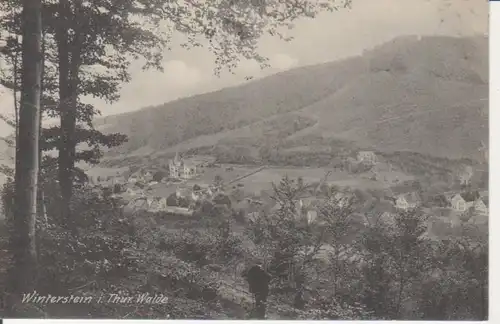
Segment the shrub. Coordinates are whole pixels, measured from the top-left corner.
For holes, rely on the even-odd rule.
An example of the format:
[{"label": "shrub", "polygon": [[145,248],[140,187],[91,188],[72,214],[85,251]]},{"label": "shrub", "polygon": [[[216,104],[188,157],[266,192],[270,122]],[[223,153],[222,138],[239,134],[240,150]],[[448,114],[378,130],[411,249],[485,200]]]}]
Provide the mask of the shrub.
[{"label": "shrub", "polygon": [[93,281],[100,281],[109,276],[125,276],[134,268],[134,261],[127,258],[126,251],[137,248],[135,233],[131,220],[123,216],[115,199],[101,198],[92,191],[75,193],[72,203],[72,210],[78,217],[74,219],[73,225],[76,231],[65,229],[51,218],[49,226],[44,230],[38,230],[38,244],[43,247],[40,251],[39,257],[42,271],[41,278],[47,279],[42,282],[46,289],[57,287],[61,288],[75,286]]},{"label": "shrub", "polygon": [[176,193],[173,193],[167,197],[167,201],[166,202],[168,206],[179,206],[177,197]]},{"label": "shrub", "polygon": [[166,172],[162,171],[158,171],[154,173],[152,179],[154,181],[159,182],[164,178],[166,177]]},{"label": "shrub", "polygon": [[113,191],[114,194],[118,194],[123,192],[125,191],[122,185],[120,184],[114,184]]}]

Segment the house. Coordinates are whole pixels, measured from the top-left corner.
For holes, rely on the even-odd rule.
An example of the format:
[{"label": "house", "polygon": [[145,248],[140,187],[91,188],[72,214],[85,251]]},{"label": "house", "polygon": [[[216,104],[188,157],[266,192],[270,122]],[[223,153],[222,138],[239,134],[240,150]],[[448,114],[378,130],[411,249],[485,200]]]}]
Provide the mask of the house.
[{"label": "house", "polygon": [[129,177],[127,181],[128,183],[133,184],[137,183],[139,180],[137,176],[135,175],[133,175]]},{"label": "house", "polygon": [[297,205],[297,217],[300,219],[304,219],[309,223],[317,221],[318,216],[318,212],[317,207],[318,209],[319,202],[318,198],[314,197],[305,197],[303,198],[298,200]]},{"label": "house", "polygon": [[136,210],[139,209],[147,209],[149,206],[147,199],[140,197],[142,198],[135,199],[130,201],[128,205],[131,208]]},{"label": "house", "polygon": [[179,207],[171,206],[167,206],[164,211],[167,213],[176,215],[187,216],[191,216],[193,215],[193,211],[188,208]]},{"label": "house", "polygon": [[167,206],[167,198],[163,197],[160,197],[158,200],[158,208],[161,210],[166,210]]},{"label": "house", "polygon": [[473,176],[474,173],[472,167],[468,165],[466,165],[458,171],[457,178],[460,184],[465,186],[470,184],[470,181]]},{"label": "house", "polygon": [[456,194],[455,192],[447,192],[442,195],[444,196],[446,201],[451,204],[452,199],[453,199]]},{"label": "house", "polygon": [[203,199],[208,199],[215,195],[214,194],[214,193],[209,185],[203,184],[196,184],[198,185],[194,185],[191,194],[191,198],[195,201],[197,201]]},{"label": "house", "polygon": [[145,198],[146,200],[146,208],[149,210],[150,209],[152,204],[154,200],[155,199],[151,197],[147,197]]},{"label": "house", "polygon": [[191,197],[192,190],[190,188],[184,187],[178,187],[176,190],[176,196],[179,198],[184,198]]},{"label": "house", "polygon": [[[302,197],[304,198],[299,198],[293,202],[293,205],[287,207],[294,208],[295,212],[295,218],[298,220],[304,219],[314,221],[317,217],[317,203],[318,199],[315,197]],[[259,209],[266,210],[271,213],[279,211],[283,206],[278,203],[271,205],[266,205],[265,207],[263,203],[258,203]],[[253,206],[257,204],[252,203]]]},{"label": "house", "polygon": [[354,197],[354,195],[346,192],[342,192],[340,191],[334,194],[333,199],[337,204],[338,207],[341,208],[349,206],[349,205]]},{"label": "house", "polygon": [[421,201],[420,198],[416,192],[412,192],[410,193],[402,194],[397,197],[396,200],[396,207],[400,209],[406,210],[415,208],[419,205]]},{"label": "house", "polygon": [[166,198],[162,197],[157,197],[153,198],[149,207],[149,211],[152,212],[156,212],[165,211],[167,208]]},{"label": "house", "polygon": [[471,211],[471,216],[468,222],[473,223],[477,225],[487,225],[488,223],[488,208],[487,203],[484,202],[483,199],[477,199],[474,204],[470,211]]},{"label": "house", "polygon": [[185,161],[184,159],[180,158],[177,152],[173,160],[169,161],[169,165],[170,177],[178,179],[190,179],[197,175],[197,171],[196,164],[192,162]]},{"label": "house", "polygon": [[479,191],[479,196],[483,199],[487,199],[489,197],[489,193],[488,190],[483,190]]},{"label": "house", "polygon": [[192,191],[191,194],[191,198],[193,201],[197,201],[202,199],[203,197],[203,193],[200,191]]},{"label": "house", "polygon": [[194,163],[184,162],[183,168],[184,178],[185,179],[190,179],[197,175],[197,167]]},{"label": "house", "polygon": [[306,216],[307,221],[309,224],[316,221],[317,219],[318,214],[316,210],[308,210]]},{"label": "house", "polygon": [[488,208],[483,199],[479,199],[475,200],[472,207],[474,208],[474,211],[483,216],[489,215],[488,214]]},{"label": "house", "polygon": [[203,189],[203,192],[206,197],[209,198],[214,197],[217,192],[213,191],[211,187],[206,187],[208,188]]},{"label": "house", "polygon": [[198,201],[204,199],[209,199],[213,197],[213,196],[211,193],[211,191],[205,190],[200,190],[198,191],[192,191],[191,195],[191,199],[194,201]]},{"label": "house", "polygon": [[148,211],[153,212],[158,212],[159,210],[159,200],[156,198],[154,198],[149,201]]},{"label": "house", "polygon": [[377,160],[377,158],[376,154],[372,151],[359,151],[357,157],[358,162],[364,162],[368,163],[375,164]]},{"label": "house", "polygon": [[450,201],[451,205],[452,208],[457,211],[462,212],[466,211],[470,206],[467,205],[469,205],[462,196],[462,195],[458,193],[454,195],[453,196]]}]

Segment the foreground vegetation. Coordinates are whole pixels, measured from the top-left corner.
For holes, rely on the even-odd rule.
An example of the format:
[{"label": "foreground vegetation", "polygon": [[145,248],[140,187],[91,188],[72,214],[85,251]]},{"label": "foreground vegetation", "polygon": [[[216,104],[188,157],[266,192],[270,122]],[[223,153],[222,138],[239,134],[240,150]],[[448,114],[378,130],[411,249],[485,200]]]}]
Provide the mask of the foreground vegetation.
[{"label": "foreground vegetation", "polygon": [[[91,296],[95,298],[115,293],[124,296],[136,296],[140,293],[161,294],[169,297],[168,303],[155,305],[141,304],[92,303],[84,305],[58,304],[24,304],[22,311],[25,316],[127,318],[169,318],[242,319],[248,317],[252,303],[245,284],[240,276],[241,270],[255,261],[263,261],[273,276],[268,317],[274,319],[414,319],[441,320],[487,320],[487,228],[466,224],[456,229],[455,236],[436,240],[426,237],[427,216],[418,210],[399,213],[390,220],[355,213],[356,196],[343,195],[339,198],[338,189],[325,187],[319,192],[318,218],[309,222],[295,205],[296,198],[310,186],[301,182],[285,178],[273,188],[278,207],[274,211],[260,212],[249,217],[235,211],[227,204],[204,204],[204,210],[195,214],[195,219],[181,221],[164,214],[123,214],[119,200],[82,185],[71,205],[78,217],[75,231],[66,229],[49,206],[48,220],[38,219],[37,234],[40,269],[36,291],[41,294]],[[7,184],[3,191],[4,206],[9,206],[13,184]],[[58,202],[54,197],[47,205],[56,206]],[[9,256],[4,254],[2,264],[7,265]]]}]

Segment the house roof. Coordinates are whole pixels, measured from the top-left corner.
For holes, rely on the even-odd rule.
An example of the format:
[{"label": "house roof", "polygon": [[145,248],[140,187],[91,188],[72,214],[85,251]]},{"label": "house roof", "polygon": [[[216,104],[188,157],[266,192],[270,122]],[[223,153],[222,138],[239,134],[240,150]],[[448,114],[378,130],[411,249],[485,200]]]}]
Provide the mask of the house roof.
[{"label": "house roof", "polygon": [[488,197],[482,197],[484,198],[480,198],[475,201],[474,204],[481,202],[482,202],[487,208],[489,204],[489,200]]},{"label": "house roof", "polygon": [[485,197],[489,197],[489,193],[488,190],[481,190],[483,191],[479,191],[479,195],[484,198]]},{"label": "house roof", "polygon": [[444,196],[448,201],[452,200],[457,194],[458,193],[449,192],[447,193],[445,193]]},{"label": "house roof", "polygon": [[183,166],[187,167],[192,168],[196,167],[197,165],[195,162],[191,161],[184,161],[183,164]]},{"label": "house roof", "polygon": [[465,200],[461,193],[456,193],[451,197],[454,198],[461,198]]},{"label": "house roof", "polygon": [[177,207],[171,206],[167,206],[165,210],[165,211],[169,213],[176,214],[180,215],[189,216],[193,214],[193,211],[192,211],[187,208]]}]

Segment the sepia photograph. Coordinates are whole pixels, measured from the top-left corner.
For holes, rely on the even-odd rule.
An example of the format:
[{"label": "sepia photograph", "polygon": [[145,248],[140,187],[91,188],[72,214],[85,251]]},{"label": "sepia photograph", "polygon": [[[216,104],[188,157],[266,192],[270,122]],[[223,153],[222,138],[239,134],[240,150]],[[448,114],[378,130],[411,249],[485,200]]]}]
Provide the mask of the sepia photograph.
[{"label": "sepia photograph", "polygon": [[0,0],[0,318],[105,319],[488,321],[489,157],[489,3],[482,0]]}]

